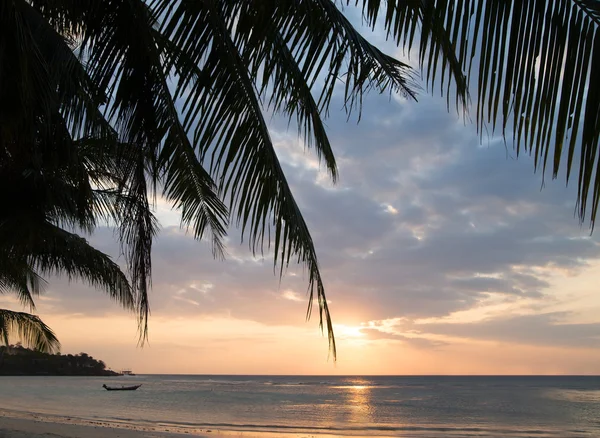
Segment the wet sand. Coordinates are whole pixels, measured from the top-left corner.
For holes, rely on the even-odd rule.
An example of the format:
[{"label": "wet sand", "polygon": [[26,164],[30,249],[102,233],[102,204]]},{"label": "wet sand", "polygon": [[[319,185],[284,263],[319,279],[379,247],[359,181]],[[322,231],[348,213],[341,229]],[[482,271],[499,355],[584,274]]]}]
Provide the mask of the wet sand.
[{"label": "wet sand", "polygon": [[106,437],[117,438],[180,438],[183,434],[174,434],[166,432],[159,432],[126,428],[119,428],[101,425],[88,425],[61,423],[37,420],[33,419],[13,418],[0,416],[0,438],[102,438]]},{"label": "wet sand", "polygon": [[91,420],[72,417],[64,417],[0,409],[0,438],[144,438],[180,438],[184,437],[205,438],[219,437],[224,438],[273,438],[277,437],[296,438],[308,438],[317,436],[321,438],[332,438],[332,435],[322,435],[287,433],[278,431],[266,432],[231,430],[185,428],[169,425],[156,425],[148,426],[123,422],[110,422],[99,420]]},{"label": "wet sand", "polygon": [[166,425],[148,426],[126,423],[120,423],[90,420],[68,417],[63,417],[20,412],[16,411],[0,410],[0,438],[102,438],[106,437],[115,438],[181,438],[185,436],[208,438],[217,436],[224,437],[238,437],[253,438],[265,435],[238,431],[225,431],[206,429],[196,429],[184,430]]}]

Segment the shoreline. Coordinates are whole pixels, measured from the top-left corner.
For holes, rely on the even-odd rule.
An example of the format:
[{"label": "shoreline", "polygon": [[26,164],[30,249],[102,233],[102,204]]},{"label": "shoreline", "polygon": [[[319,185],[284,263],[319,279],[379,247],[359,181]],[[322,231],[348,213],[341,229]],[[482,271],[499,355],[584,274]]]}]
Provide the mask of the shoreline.
[{"label": "shoreline", "polygon": [[312,430],[286,430],[275,427],[258,430],[246,429],[242,426],[238,428],[214,427],[167,423],[155,423],[138,421],[95,419],[30,412],[0,408],[0,438],[104,438],[108,436],[112,438],[180,438],[184,437],[205,438],[324,438],[437,438],[498,437],[502,436],[513,437],[532,437],[545,438],[565,436],[582,438],[592,436],[584,431],[565,430],[562,435],[556,430],[530,429],[512,430],[504,428],[494,429],[482,429],[476,426],[455,429],[451,427],[421,428],[417,426],[413,429],[397,431],[392,435],[375,433],[362,434]]},{"label": "shoreline", "polygon": [[58,437],[63,438],[101,438],[108,435],[121,438],[140,438],[144,437],[161,438],[173,438],[185,435],[205,438],[211,435],[213,431],[203,433],[199,431],[193,433],[181,431],[172,431],[170,427],[160,426],[145,426],[140,424],[102,420],[93,420],[67,416],[62,416],[4,409],[0,409],[0,438],[26,438]]},{"label": "shoreline", "polygon": [[275,429],[271,431],[256,431],[250,430],[198,427],[159,423],[155,424],[144,424],[140,422],[108,420],[100,419],[94,420],[76,417],[55,415],[21,411],[0,408],[0,438],[102,438],[109,436],[116,438],[181,438],[185,436],[199,438],[209,438],[217,436],[231,438],[235,437],[248,438],[273,438],[285,436],[287,438],[306,438],[310,437],[329,438],[361,438],[358,436],[308,432],[293,432]]}]

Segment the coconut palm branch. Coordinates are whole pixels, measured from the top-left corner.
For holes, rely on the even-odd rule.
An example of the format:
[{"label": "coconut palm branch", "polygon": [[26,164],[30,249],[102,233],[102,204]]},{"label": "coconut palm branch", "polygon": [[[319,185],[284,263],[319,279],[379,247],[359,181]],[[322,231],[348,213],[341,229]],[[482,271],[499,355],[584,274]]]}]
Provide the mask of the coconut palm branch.
[{"label": "coconut palm branch", "polygon": [[[34,272],[66,274],[71,278],[80,278],[105,290],[130,311],[135,305],[139,311],[141,334],[145,336],[148,311],[147,288],[132,289],[120,268],[105,255],[94,249],[84,239],[59,227],[78,229],[87,235],[94,230],[99,219],[110,218],[133,235],[140,226],[139,222],[128,221],[133,210],[144,217],[143,227],[149,224],[151,236],[155,232],[156,222],[149,209],[146,193],[136,199],[130,192],[132,187],[125,173],[133,159],[118,140],[116,133],[98,108],[106,98],[94,85],[80,60],[73,52],[73,34],[58,34],[48,21],[26,1],[3,2],[1,14],[6,26],[2,26],[4,46],[1,55],[17,60],[15,69],[2,69],[4,87],[0,87],[4,102],[21,102],[21,106],[1,114],[0,173],[5,186],[1,196],[10,209],[4,212],[1,227],[4,235],[28,237],[11,245],[4,240],[2,250],[13,258],[18,251],[18,261]],[[3,282],[31,306],[36,290],[27,287],[24,281],[17,282],[6,271],[2,276]],[[150,247],[142,244],[131,250],[143,255],[149,255]],[[22,278],[29,272],[23,269],[18,275]],[[14,228],[27,223],[31,228]],[[101,186],[103,190],[93,190],[92,185]],[[124,242],[124,247],[131,245],[132,241]],[[41,231],[50,232],[47,237]]]},{"label": "coconut palm branch", "polygon": [[588,212],[592,229],[595,223],[600,195],[600,174],[597,161],[600,136],[600,56],[600,2],[593,0],[534,0],[523,2],[504,0],[477,1],[473,0],[425,0],[397,1],[363,0],[364,17],[370,25],[381,20],[390,35],[410,50],[414,45],[418,50],[419,60],[429,84],[450,96],[454,83],[461,89],[462,72],[474,93],[475,119],[480,134],[497,130],[514,145],[517,155],[523,150],[533,156],[535,169],[541,168],[543,174],[550,167],[554,179],[563,165],[568,183],[578,160],[578,189],[577,202],[579,219],[584,221]]},{"label": "coconut palm branch", "polygon": [[[92,247],[84,238],[63,228],[80,229],[84,232],[90,232],[103,215],[119,220],[133,203],[122,201],[128,197],[115,191],[92,189],[90,185],[91,177],[70,178],[79,172],[72,172],[74,159],[57,169],[53,168],[51,159],[37,173],[34,168],[19,165],[13,160],[5,159],[0,166],[0,203],[11,206],[0,212],[0,285],[5,285],[0,291],[5,292],[10,289],[17,293],[23,303],[33,307],[33,296],[38,295],[44,282],[39,275],[65,275],[70,279],[82,280],[106,292],[128,310],[138,307],[145,312],[147,306],[131,287],[127,277],[110,257]],[[140,324],[145,325],[145,320],[140,320]]]},{"label": "coconut palm branch", "polygon": [[53,332],[38,316],[22,312],[17,312],[4,309],[0,309],[0,339],[5,345],[9,345],[9,339],[11,335],[17,334],[23,342],[29,345],[35,349],[47,353],[53,353],[60,350],[60,343]]},{"label": "coconut palm branch", "polygon": [[[32,311],[35,307],[34,298],[42,292],[45,284],[42,275],[65,275],[71,280],[80,280],[105,291],[125,308],[129,310],[139,309],[141,334],[145,336],[146,320],[141,315],[147,315],[147,303],[132,290],[127,277],[110,257],[92,247],[85,239],[74,233],[64,230],[60,225],[90,233],[99,219],[106,215],[117,219],[124,209],[122,199],[127,197],[113,190],[102,190],[92,189],[90,182],[104,180],[96,174],[103,171],[102,161],[97,159],[96,171],[92,177],[85,172],[84,165],[91,154],[81,146],[81,151],[74,147],[70,154],[70,161],[58,160],[59,167],[50,153],[50,159],[40,161],[37,169],[28,154],[8,154],[0,164],[0,203],[11,207],[0,211],[0,293],[13,293]],[[18,314],[5,327],[6,334],[10,330],[26,337],[37,336],[41,339],[48,338],[47,328],[36,317]],[[37,152],[43,155],[45,150],[51,143],[42,141]],[[51,340],[44,348],[51,348]],[[40,329],[35,332],[36,323]]]},{"label": "coconut palm branch", "polygon": [[[192,228],[196,237],[202,237],[207,229],[211,232],[216,255],[222,255],[221,242],[229,214],[241,228],[254,252],[263,250],[265,244],[274,244],[275,263],[283,271],[293,255],[308,266],[310,298],[314,292],[319,300],[321,325],[327,324],[331,347],[335,351],[328,308],[313,242],[278,160],[263,113],[269,108],[295,118],[308,146],[313,146],[335,180],[337,170],[321,116],[326,114],[335,88],[340,83],[348,110],[359,107],[363,94],[370,89],[396,91],[414,97],[407,66],[383,53],[361,36],[332,2],[269,2],[116,1],[85,0],[81,1],[35,0],[28,3],[60,34],[72,36],[92,83],[109,97],[104,108],[106,118],[114,128],[119,140],[138,149],[126,160],[132,164],[127,174],[127,194],[138,202],[161,186],[164,195],[182,210],[183,225]],[[133,250],[128,256],[138,288],[146,287],[150,271],[149,247],[152,241],[147,219],[132,212],[124,224],[136,224],[135,231],[123,228],[119,237]],[[229,212],[219,200],[228,200]],[[320,76],[325,78],[323,85],[316,85]]]},{"label": "coconut palm branch", "polygon": [[[121,146],[116,162],[119,175],[118,189],[125,203],[118,226],[118,233],[132,278],[132,285],[139,290],[140,304],[146,303],[151,271],[151,244],[156,231],[156,221],[149,215],[150,207],[148,198],[156,194],[157,187],[162,185],[163,194],[182,211],[182,225],[193,229],[196,238],[202,238],[207,230],[211,231],[214,254],[221,257],[228,211],[215,192],[215,184],[196,158],[194,149],[181,125],[168,88],[168,71],[164,70],[160,51],[154,41],[153,20],[143,2],[114,2],[87,1],[79,2],[30,2],[62,34],[77,35],[80,39],[79,53],[84,57],[92,82],[108,92],[110,99],[106,107],[105,117],[114,127]],[[85,140],[98,142],[97,136]],[[126,143],[132,147],[121,147]],[[91,17],[90,11],[97,13]]]},{"label": "coconut palm branch", "polygon": [[39,223],[21,218],[17,222],[5,221],[0,228],[0,236],[3,240],[2,253],[22,263],[26,262],[37,273],[45,275],[66,275],[69,280],[80,280],[105,291],[125,308],[131,310],[135,309],[136,298],[133,294],[126,275],[121,271],[120,267],[105,254],[94,248],[83,238],[73,233],[68,232],[50,223]]},{"label": "coconut palm branch", "polygon": [[0,259],[0,294],[15,294],[24,307],[28,307],[31,311],[35,310],[35,297],[39,296],[43,292],[47,282],[28,264],[26,260],[18,260],[14,258],[7,257],[3,255]]},{"label": "coconut palm branch", "polygon": [[[46,184],[35,193],[37,196],[28,197],[25,203],[10,202],[11,209],[4,209],[0,215],[0,294],[15,293],[22,304],[33,310],[35,306],[34,299],[42,292],[46,282],[41,275],[65,275],[71,280],[80,280],[105,291],[125,308],[131,310],[137,309],[135,293],[130,286],[127,277],[110,257],[95,249],[83,238],[61,228],[53,223],[58,216],[66,223],[74,224],[80,221],[69,218],[69,214],[75,215],[81,212],[76,202],[72,202],[64,193],[77,193],[67,184],[58,184],[46,175]],[[46,326],[36,317],[20,313],[3,327],[5,332],[13,331],[21,335],[28,342],[37,337],[33,345],[42,345],[38,348],[53,348]],[[3,166],[0,166],[0,178],[3,182],[0,196],[3,202],[14,198],[11,188],[22,195],[30,192],[25,184],[19,184],[18,180],[6,180]],[[52,189],[62,190],[61,196],[52,196]],[[140,319],[140,327],[145,329],[145,320]],[[68,203],[62,203],[63,199],[69,199]]]},{"label": "coconut palm branch", "polygon": [[[229,219],[240,227],[253,253],[272,245],[275,265],[283,271],[293,257],[308,267],[310,304],[314,293],[319,301],[321,326],[326,323],[331,347],[335,349],[325,291],[312,238],[292,194],[273,145],[264,113],[271,110],[295,120],[307,146],[314,149],[334,180],[338,176],[335,160],[322,120],[327,115],[335,90],[340,89],[347,111],[359,110],[366,91],[397,92],[414,98],[413,78],[407,65],[387,55],[367,41],[346,18],[342,6],[361,5],[368,26],[381,22],[391,37],[408,48],[418,47],[419,61],[429,84],[449,95],[455,92],[457,109],[468,103],[469,82],[477,85],[477,125],[481,133],[489,122],[507,135],[512,128],[518,152],[522,144],[545,167],[548,156],[554,155],[554,176],[558,170],[565,135],[570,135],[567,156],[568,176],[576,147],[582,147],[579,184],[580,218],[584,218],[598,140],[598,87],[590,79],[596,66],[598,2],[569,0],[517,4],[509,1],[441,0],[365,0],[361,2],[321,0],[251,0],[242,2],[230,0],[13,0],[3,3],[7,33],[20,30],[16,45],[22,72],[32,71],[17,89],[24,96],[39,95],[47,114],[69,115],[64,124],[73,142],[103,143],[118,151],[117,170],[95,171],[91,157],[87,175],[117,175],[115,182],[94,195],[102,211],[121,212],[118,233],[142,307],[147,297],[151,268],[151,245],[155,230],[147,197],[161,193],[182,211],[182,226],[190,228],[198,239],[210,233],[215,255],[223,255],[222,241]],[[71,62],[75,53],[79,63],[68,64],[62,89],[73,91],[56,96],[57,78],[44,73],[57,71],[47,49],[53,47]],[[592,220],[594,224],[600,182],[594,181]],[[123,200],[121,210],[110,207],[110,198]],[[55,34],[40,42],[41,30]],[[33,65],[41,59],[44,69]],[[564,64],[566,75],[558,74]]]}]

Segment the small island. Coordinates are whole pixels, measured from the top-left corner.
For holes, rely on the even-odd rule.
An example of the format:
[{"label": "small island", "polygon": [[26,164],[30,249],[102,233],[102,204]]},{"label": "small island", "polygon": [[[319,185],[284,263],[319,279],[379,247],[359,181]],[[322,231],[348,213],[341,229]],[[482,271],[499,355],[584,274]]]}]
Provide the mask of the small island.
[{"label": "small island", "polygon": [[55,354],[44,353],[23,347],[19,342],[16,345],[0,346],[0,375],[28,375],[77,376],[120,376],[121,374],[106,368],[106,364],[102,360],[98,360],[83,352],[75,355],[69,354],[64,355],[59,353]]}]

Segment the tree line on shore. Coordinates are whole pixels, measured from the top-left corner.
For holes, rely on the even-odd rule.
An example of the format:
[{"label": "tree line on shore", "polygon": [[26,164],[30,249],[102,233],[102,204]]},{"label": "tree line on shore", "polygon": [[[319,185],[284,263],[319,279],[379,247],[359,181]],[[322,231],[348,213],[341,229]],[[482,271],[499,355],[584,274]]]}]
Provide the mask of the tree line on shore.
[{"label": "tree line on shore", "polygon": [[104,361],[96,359],[84,352],[77,354],[62,354],[58,353],[54,354],[44,352],[23,347],[20,343],[14,345],[0,346],[0,375],[53,375],[76,376],[115,376],[121,374],[108,369]]}]

